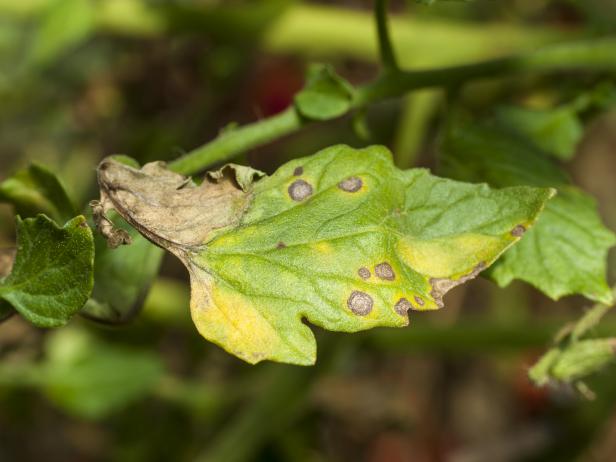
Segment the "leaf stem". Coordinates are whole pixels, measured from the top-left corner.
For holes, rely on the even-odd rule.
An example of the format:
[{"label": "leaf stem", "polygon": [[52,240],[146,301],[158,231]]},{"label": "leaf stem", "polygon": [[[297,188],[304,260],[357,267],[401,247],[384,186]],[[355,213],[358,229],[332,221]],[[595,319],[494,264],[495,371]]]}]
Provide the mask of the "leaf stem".
[{"label": "leaf stem", "polygon": [[[584,314],[575,324],[571,332],[570,337],[573,342],[577,341],[597,325],[601,320],[613,307],[614,303],[613,302],[609,304],[598,303],[593,306],[587,311]],[[613,297],[616,297],[616,285],[612,289]]]},{"label": "leaf stem", "polygon": [[[574,42],[552,46],[525,54],[464,65],[426,70],[386,72],[372,82],[357,89],[355,98],[349,112],[373,103],[400,96],[417,89],[436,87],[450,88],[461,85],[470,80],[503,76],[526,72],[587,71],[616,70],[616,37],[598,40]],[[293,105],[281,113],[220,135],[212,141],[192,151],[170,163],[170,168],[182,174],[193,174],[216,163],[230,159],[243,152],[297,131],[309,122],[298,114]]]},{"label": "leaf stem", "polygon": [[305,123],[292,105],[284,111],[275,115],[241,127],[223,132],[210,142],[171,162],[169,168],[179,173],[187,175],[195,173],[213,164],[227,160],[241,153],[298,130]]},{"label": "leaf stem", "polygon": [[390,37],[387,20],[387,12],[388,0],[375,0],[375,16],[378,39],[381,61],[385,71],[394,71],[399,70]]}]

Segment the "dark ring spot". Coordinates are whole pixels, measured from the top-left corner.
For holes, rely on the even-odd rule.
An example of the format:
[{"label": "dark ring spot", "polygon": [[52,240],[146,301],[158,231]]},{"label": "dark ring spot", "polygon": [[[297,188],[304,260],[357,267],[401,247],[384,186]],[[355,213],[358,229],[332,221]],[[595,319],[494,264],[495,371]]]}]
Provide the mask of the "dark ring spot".
[{"label": "dark ring spot", "polygon": [[278,249],[282,249],[287,247],[285,243],[281,241],[279,243],[278,241],[276,248]]},{"label": "dark ring spot", "polygon": [[425,302],[422,298],[418,296],[414,296],[414,299],[419,306],[424,306]]},{"label": "dark ring spot", "polygon": [[396,313],[402,316],[405,316],[409,310],[413,309],[413,307],[411,303],[405,298],[400,298],[396,303],[394,307]]},{"label": "dark ring spot", "polygon": [[363,183],[361,179],[353,176],[341,181],[338,185],[339,188],[347,192],[356,192],[362,187]]},{"label": "dark ring spot", "polygon": [[361,316],[365,316],[371,312],[373,307],[373,299],[367,294],[363,292],[359,291],[353,291],[347,301],[347,305],[351,310],[354,313]]},{"label": "dark ring spot", "polygon": [[302,166],[301,166],[294,168],[293,175],[296,176],[301,176],[303,174],[304,170]]},{"label": "dark ring spot", "polygon": [[288,189],[288,193],[291,198],[296,201],[302,201],[308,197],[313,193],[313,189],[310,184],[303,180],[300,179],[295,181],[290,185]]},{"label": "dark ring spot", "polygon": [[522,224],[515,226],[511,231],[511,235],[515,237],[520,237],[525,233],[526,229]]},{"label": "dark ring spot", "polygon": [[365,280],[370,278],[371,274],[369,269],[365,267],[361,267],[358,271],[358,275],[363,279]]},{"label": "dark ring spot", "polygon": [[376,276],[383,280],[387,280],[391,281],[395,279],[395,274],[390,264],[386,262],[383,262],[375,266],[375,272]]}]

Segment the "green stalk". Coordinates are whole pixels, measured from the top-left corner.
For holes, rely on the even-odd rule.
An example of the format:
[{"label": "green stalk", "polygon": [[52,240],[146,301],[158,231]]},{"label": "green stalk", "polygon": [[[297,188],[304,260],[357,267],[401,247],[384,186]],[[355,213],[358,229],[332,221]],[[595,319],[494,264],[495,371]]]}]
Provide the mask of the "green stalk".
[{"label": "green stalk", "polygon": [[375,16],[381,62],[385,71],[395,70],[399,69],[397,63],[390,38],[387,21],[387,10],[388,0],[375,0]]},{"label": "green stalk", "polygon": [[398,72],[387,74],[358,90],[355,105],[357,107],[395,97],[416,89],[434,87],[453,87],[474,79],[504,76],[525,72],[543,72],[593,70],[616,70],[616,38],[609,38],[601,40],[583,41],[556,45],[525,54],[465,65],[430,70]]},{"label": "green stalk", "polygon": [[237,155],[250,149],[299,130],[304,123],[294,107],[290,107],[281,113],[238,128],[226,131],[210,142],[169,163],[169,167],[176,172],[187,175],[195,173],[213,164],[230,159]]},{"label": "green stalk", "polygon": [[[385,73],[373,82],[358,88],[355,99],[349,111],[388,99],[400,96],[417,89],[437,87],[455,87],[473,79],[490,78],[528,72],[587,71],[616,70],[616,37],[599,40],[575,42],[547,47],[541,50],[525,54],[465,65],[418,71],[397,71]],[[248,150],[265,144],[286,135],[297,131],[310,121],[301,118],[292,105],[282,113],[222,134],[212,141],[194,150],[170,163],[170,168],[182,174],[194,174],[216,163],[226,161]]]}]

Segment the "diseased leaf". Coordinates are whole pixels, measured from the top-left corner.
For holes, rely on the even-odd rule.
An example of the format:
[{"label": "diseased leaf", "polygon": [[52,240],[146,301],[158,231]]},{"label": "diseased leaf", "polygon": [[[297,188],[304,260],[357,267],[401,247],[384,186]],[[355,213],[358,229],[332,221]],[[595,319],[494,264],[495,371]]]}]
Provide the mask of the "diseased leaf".
[{"label": "diseased leaf", "polygon": [[575,108],[571,105],[564,106],[552,109],[532,109],[510,106],[498,108],[496,115],[500,123],[528,139],[545,152],[563,160],[569,160],[574,156],[576,148],[583,135],[584,128],[578,116]]},{"label": "diseased leaf", "polygon": [[24,217],[31,217],[43,213],[59,221],[64,222],[69,220],[77,214],[76,210],[57,177],[49,169],[37,164],[32,164],[26,169],[19,171],[13,176],[0,183],[0,201],[12,204],[15,208],[16,213]]},{"label": "diseased leaf", "polygon": [[610,304],[613,297],[605,279],[607,253],[616,241],[613,233],[602,224],[593,197],[568,184],[567,177],[543,153],[519,138],[492,126],[465,125],[450,128],[441,145],[442,172],[449,177],[467,181],[485,181],[496,187],[517,185],[550,186],[556,187],[559,193],[553,200],[549,201],[541,218],[533,229],[529,231],[519,244],[505,254],[494,267],[490,275],[501,286],[505,286],[515,279],[523,280],[533,285],[554,299],[571,294],[581,294],[592,300]]},{"label": "diseased leaf", "polygon": [[[98,233],[95,237],[94,285],[92,296],[79,313],[90,319],[103,323],[114,324],[126,323],[139,313],[150,286],[159,269],[163,254],[162,250],[150,243],[113,211],[105,212],[104,208],[97,201],[93,201],[94,219],[98,226],[113,230],[114,239],[110,243]],[[133,159],[123,155],[115,155],[110,158],[122,164],[138,168],[139,164]],[[115,249],[113,244],[119,240],[131,242],[131,246]]]},{"label": "diseased leaf", "polygon": [[76,217],[68,222],[61,228],[44,215],[39,215],[35,218],[21,219],[17,217],[17,251],[12,271],[0,284],[0,298],[11,304],[22,316],[39,327],[55,327],[65,324],[85,303],[92,289],[94,248],[92,234],[83,216]]},{"label": "diseased leaf", "polygon": [[336,74],[331,66],[319,64],[315,64],[310,67],[307,74],[307,81],[305,87],[295,96],[295,105],[302,116],[312,120],[326,120],[338,117],[344,114],[350,109],[354,93],[353,87],[345,80]]},{"label": "diseased leaf", "polygon": [[192,290],[191,313],[201,335],[252,364],[265,359],[298,364],[313,364],[316,356],[314,335],[301,319],[333,331],[355,332],[378,326],[407,326],[409,310],[433,310],[443,305],[442,297],[448,290],[470,279],[492,264],[506,249],[519,240],[519,228],[530,228],[552,193],[552,189],[523,187],[494,190],[485,185],[471,185],[435,177],[422,169],[400,171],[393,166],[390,154],[383,146],[357,150],[337,145],[311,157],[288,162],[273,175],[254,182],[243,191],[232,177],[208,178],[198,187],[158,163],[146,164],[140,171],[107,159],[99,166],[102,205],[112,207],[148,238],[178,256],[189,269]]}]

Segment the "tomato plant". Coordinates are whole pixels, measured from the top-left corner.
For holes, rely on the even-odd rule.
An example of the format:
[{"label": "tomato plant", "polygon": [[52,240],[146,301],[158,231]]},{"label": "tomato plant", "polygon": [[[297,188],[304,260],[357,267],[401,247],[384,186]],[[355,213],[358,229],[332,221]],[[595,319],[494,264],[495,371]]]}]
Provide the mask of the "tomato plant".
[{"label": "tomato plant", "polygon": [[[81,184],[81,194],[69,194],[52,169],[38,162],[6,175],[0,186],[0,200],[10,205],[15,225],[15,244],[2,251],[0,262],[0,320],[19,316],[38,328],[58,328],[47,345],[47,362],[4,371],[10,381],[38,384],[50,398],[73,412],[91,417],[103,416],[158,384],[161,395],[196,406],[213,407],[222,397],[203,401],[193,387],[167,375],[154,354],[110,344],[87,330],[75,329],[72,319],[79,314],[94,327],[138,324],[142,304],[162,290],[164,299],[181,301],[173,309],[189,312],[200,336],[249,363],[271,361],[326,368],[344,349],[343,333],[325,336],[322,366],[314,328],[350,334],[378,327],[411,329],[420,312],[447,309],[449,291],[480,276],[493,282],[502,290],[520,280],[555,301],[574,294],[594,305],[576,320],[562,328],[547,351],[528,371],[535,386],[572,385],[588,398],[594,393],[584,380],[613,363],[616,338],[597,327],[614,302],[614,290],[607,282],[608,251],[616,242],[614,233],[604,225],[593,196],[576,183],[570,172],[589,122],[616,105],[616,40],[613,36],[589,37],[543,32],[509,32],[514,54],[472,59],[457,64],[453,51],[442,49],[443,58],[426,56],[416,66],[398,46],[404,31],[396,24],[391,35],[387,0],[375,0],[372,18],[378,61],[375,77],[341,76],[333,63],[308,65],[302,89],[290,97],[287,109],[245,124],[231,123],[204,144],[187,152],[92,156],[69,173],[77,177],[83,168],[96,173],[99,199],[90,184]],[[289,14],[287,27],[271,25],[284,2],[268,1],[251,7],[219,6],[201,17],[197,6],[152,6],[140,1],[99,3],[82,0],[65,0],[35,12],[0,2],[0,7],[15,16],[33,14],[41,22],[22,66],[16,66],[8,78],[16,101],[34,86],[50,85],[45,74],[62,55],[74,51],[100,33],[149,37],[209,27],[223,44],[258,36],[275,51],[291,29],[299,36],[293,46],[302,47],[301,24]],[[96,120],[113,119],[115,91],[103,71],[82,101]],[[404,122],[392,150],[378,143],[379,107],[404,100],[409,103],[398,117]],[[207,74],[220,85],[238,68],[247,46],[218,45],[214,39],[213,53],[220,53],[218,65]],[[166,251],[178,259],[189,273],[190,297],[183,286],[166,287],[160,273]],[[306,386],[310,372],[302,371],[295,376],[270,374],[293,411],[293,396]],[[290,137],[297,137],[267,174],[259,169],[257,156]],[[314,153],[302,148],[302,135],[316,128],[333,127]],[[208,457],[228,461],[233,432]],[[397,330],[376,330],[372,342],[396,342]],[[428,138],[434,147],[424,167],[417,167],[419,152]],[[145,149],[159,128],[154,127],[131,144]],[[184,121],[168,131],[194,135],[193,121]],[[98,400],[88,396],[101,381],[109,384]],[[188,101],[198,124],[212,115],[199,115],[198,104]],[[185,83],[179,82],[167,110],[172,111]],[[342,134],[341,122],[353,126],[353,143]],[[97,124],[80,118],[78,103],[72,109],[77,125]],[[336,44],[321,43],[317,32],[310,45],[328,50]],[[301,18],[326,18],[307,8]],[[429,332],[437,338],[448,335],[445,328]],[[53,96],[53,88],[40,96],[41,104]],[[237,28],[237,37],[220,25]],[[509,82],[492,88],[484,82]],[[530,50],[524,42],[543,45]],[[508,90],[522,96],[508,99]],[[19,80],[31,74],[39,80]]]}]

